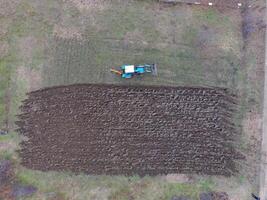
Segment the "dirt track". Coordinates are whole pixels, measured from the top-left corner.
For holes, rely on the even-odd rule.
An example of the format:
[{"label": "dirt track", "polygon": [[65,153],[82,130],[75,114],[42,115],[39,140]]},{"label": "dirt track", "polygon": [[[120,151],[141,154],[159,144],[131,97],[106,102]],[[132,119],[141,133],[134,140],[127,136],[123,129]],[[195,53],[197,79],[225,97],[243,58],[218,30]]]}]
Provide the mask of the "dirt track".
[{"label": "dirt track", "polygon": [[172,173],[194,173],[224,175],[228,176],[236,172],[235,159],[242,158],[230,144],[235,136],[235,129],[231,119],[235,104],[235,99],[230,93],[223,89],[168,87],[134,87],[103,85],[74,85],[70,86],[50,88],[29,93],[28,98],[21,107],[22,113],[18,122],[20,132],[29,139],[21,143],[21,159],[24,166],[35,169],[44,170],[71,170],[75,172],[84,172],[92,174],[137,174],[141,175],[150,174],[150,175]]}]

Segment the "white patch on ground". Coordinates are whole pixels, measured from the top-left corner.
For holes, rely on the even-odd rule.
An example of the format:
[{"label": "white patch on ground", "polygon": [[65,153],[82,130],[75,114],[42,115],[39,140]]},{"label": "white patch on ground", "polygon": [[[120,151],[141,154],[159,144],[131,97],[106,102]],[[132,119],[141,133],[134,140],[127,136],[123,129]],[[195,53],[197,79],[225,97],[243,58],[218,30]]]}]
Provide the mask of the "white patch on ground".
[{"label": "white patch on ground", "polygon": [[[71,2],[81,11],[96,11],[94,10],[102,11],[106,9],[110,6],[111,2],[108,0],[69,0]],[[64,0],[66,1],[68,0],[66,0]]]},{"label": "white patch on ground", "polygon": [[98,187],[90,191],[91,195],[90,194],[91,198],[89,199],[98,200],[108,200],[108,197],[110,193],[110,190],[106,188],[100,187]]},{"label": "white patch on ground", "polygon": [[160,42],[155,45],[157,49],[164,49],[170,46],[170,44],[168,43]]},{"label": "white patch on ground", "polygon": [[54,36],[65,39],[73,39],[82,40],[82,35],[81,33],[77,28],[73,27],[62,27],[58,25],[55,25],[54,28],[53,32]]},{"label": "white patch on ground", "polygon": [[169,174],[165,176],[165,180],[168,182],[173,183],[186,183],[190,181],[190,179],[187,175],[183,174]]},{"label": "white patch on ground", "polygon": [[176,77],[176,73],[173,72],[169,70],[161,70],[160,73],[164,76],[172,78]]},{"label": "white patch on ground", "polygon": [[5,41],[0,41],[0,59],[8,55],[9,49],[9,44]]},{"label": "white patch on ground", "polygon": [[40,72],[34,69],[27,68],[23,66],[19,67],[18,66],[17,72],[17,76],[19,79],[24,81],[25,83],[26,90],[29,92],[40,88],[41,86],[42,79],[41,74]]}]

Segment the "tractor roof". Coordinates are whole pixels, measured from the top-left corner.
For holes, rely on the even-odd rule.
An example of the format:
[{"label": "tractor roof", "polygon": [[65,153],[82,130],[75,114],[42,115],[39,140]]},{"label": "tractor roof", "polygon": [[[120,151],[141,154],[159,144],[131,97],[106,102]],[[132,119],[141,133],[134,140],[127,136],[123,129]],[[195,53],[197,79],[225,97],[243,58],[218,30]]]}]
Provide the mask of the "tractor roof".
[{"label": "tractor roof", "polygon": [[134,65],[126,65],[125,68],[125,73],[134,73],[135,72]]}]

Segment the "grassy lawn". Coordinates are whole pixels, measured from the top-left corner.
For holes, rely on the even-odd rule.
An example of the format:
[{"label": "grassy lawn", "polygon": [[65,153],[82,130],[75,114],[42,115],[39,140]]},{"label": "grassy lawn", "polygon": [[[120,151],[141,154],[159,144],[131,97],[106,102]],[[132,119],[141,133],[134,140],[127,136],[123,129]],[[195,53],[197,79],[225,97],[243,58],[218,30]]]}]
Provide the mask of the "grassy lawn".
[{"label": "grassy lawn", "polygon": [[[89,15],[95,19],[93,22],[87,21],[82,30],[83,39],[52,38],[50,49],[52,59],[47,62],[47,66],[44,75],[44,85],[48,86],[78,83],[105,83],[155,85],[173,85],[220,86],[232,88],[234,89],[238,87],[238,76],[242,73],[240,69],[240,46],[242,42],[238,33],[238,24],[234,24],[229,18],[215,10],[208,9],[204,10],[192,9],[188,12],[184,11],[188,7],[174,7],[164,8],[160,10],[154,8],[149,3],[136,1],[130,3],[130,7],[126,4],[119,4],[115,1],[103,12],[97,12]],[[113,67],[118,67],[124,64],[141,64],[144,63],[157,63],[158,67],[158,77],[147,76],[130,80],[124,80],[110,73],[109,69]],[[230,34],[229,40],[224,39]],[[220,45],[224,42],[224,46]]]},{"label": "grassy lawn", "polygon": [[101,176],[75,175],[65,172],[66,173],[52,172],[46,173],[28,170],[26,169],[21,169],[17,175],[19,180],[26,184],[36,185],[39,189],[39,195],[44,195],[52,192],[59,191],[60,196],[64,197],[67,199],[112,199],[116,200],[123,199],[152,199],[150,200],[157,199],[167,200],[176,195],[185,195],[197,199],[200,193],[204,191],[210,191],[214,189],[214,183],[210,180],[201,180],[197,183],[193,184],[179,183],[172,183],[164,181],[163,177],[145,177],[141,178],[137,176],[130,177],[118,176],[113,177],[109,176]]},{"label": "grassy lawn", "polygon": [[[19,158],[16,152],[19,142],[22,138],[15,132],[14,122],[19,111],[19,107],[27,92],[36,89],[49,86],[78,83],[103,83],[153,85],[221,86],[230,88],[240,93],[242,105],[241,113],[237,120],[241,120],[247,109],[249,100],[255,92],[257,96],[257,105],[261,96],[255,91],[255,87],[247,82],[248,70],[252,70],[254,54],[251,54],[249,68],[243,67],[241,61],[242,41],[239,24],[241,20],[238,12],[229,15],[222,13],[215,9],[188,6],[182,5],[171,7],[162,6],[152,1],[113,1],[99,5],[83,8],[71,3],[51,0],[38,1],[34,0],[21,0],[16,7],[16,14],[12,15],[12,20],[8,16],[0,18],[0,22],[6,25],[6,34],[0,36],[0,41],[7,41],[9,45],[9,53],[5,56],[0,58],[0,127],[3,128],[7,114],[12,131],[10,135],[0,137],[0,159],[9,159],[13,161],[17,179],[26,185],[35,185],[39,190],[34,196],[24,199],[117,199],[153,199],[169,200],[173,195],[187,195],[196,200],[200,192],[213,190],[228,192],[233,198],[246,199],[251,191],[251,186],[243,174],[231,178],[217,177],[195,176],[189,181],[170,181],[164,176],[153,177],[95,176],[81,174],[77,175],[67,172],[42,172],[26,169],[19,164]],[[158,76],[154,77],[149,75],[129,80],[123,80],[119,77],[110,73],[109,69],[125,64],[142,64],[145,63],[158,63]],[[7,89],[11,91],[9,112],[6,114],[6,102],[5,98]]]}]

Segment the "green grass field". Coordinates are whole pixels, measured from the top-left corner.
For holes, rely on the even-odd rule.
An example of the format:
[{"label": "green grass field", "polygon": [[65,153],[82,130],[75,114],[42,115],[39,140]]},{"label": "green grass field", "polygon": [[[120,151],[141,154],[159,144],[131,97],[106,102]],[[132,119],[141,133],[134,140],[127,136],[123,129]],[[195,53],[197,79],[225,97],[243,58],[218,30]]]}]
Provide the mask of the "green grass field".
[{"label": "green grass field", "polygon": [[[228,87],[234,89],[238,87],[238,76],[242,76],[242,72],[240,68],[240,54],[242,42],[238,33],[238,24],[234,24],[229,18],[215,10],[207,9],[203,11],[197,9],[191,9],[189,13],[189,7],[177,7],[164,8],[160,10],[155,9],[150,3],[135,1],[130,4],[121,5],[115,2],[103,12],[98,12],[91,14],[95,18],[93,25],[89,20],[84,26],[82,31],[83,40],[73,38],[69,39],[52,38],[50,50],[52,59],[47,64],[47,70],[44,74],[44,85],[48,86],[78,83],[111,83],[124,84],[177,85],[216,86]],[[124,80],[110,73],[109,69],[113,67],[118,67],[124,64],[141,64],[144,63],[157,63],[158,67],[158,77],[147,76],[130,80]],[[225,41],[226,34],[232,36]]]},{"label": "green grass field", "polygon": [[[11,134],[7,136],[0,136],[0,159],[9,159],[14,162],[16,178],[25,185],[35,185],[39,190],[34,196],[22,199],[40,200],[45,199],[73,200],[94,199],[105,199],[118,200],[122,199],[151,200],[168,200],[175,195],[187,195],[197,200],[200,192],[213,190],[218,191],[227,191],[232,198],[247,199],[254,186],[249,183],[245,175],[241,174],[231,178],[199,176],[191,176],[190,181],[181,180],[171,181],[165,176],[139,178],[141,177],[75,175],[69,172],[41,172],[26,169],[19,164],[19,158],[16,152],[19,142],[22,138],[14,131],[16,127],[14,122],[19,111],[19,107],[27,92],[44,87],[77,83],[102,83],[151,85],[200,86],[217,86],[230,88],[238,93],[241,102],[240,115],[237,120],[241,120],[251,108],[250,104],[252,96],[256,96],[254,100],[260,106],[260,90],[261,80],[256,80],[254,85],[248,82],[248,75],[256,58],[256,54],[250,53],[250,63],[246,64],[242,63],[242,50],[243,42],[240,30],[241,18],[239,11],[221,12],[216,9],[185,5],[169,6],[163,6],[152,0],[142,1],[124,1],[114,0],[95,5],[91,3],[83,7],[77,4],[58,0],[21,0],[16,4],[10,4],[5,11],[16,10],[11,16],[4,13],[0,20],[4,27],[0,33],[0,41],[6,41],[9,45],[8,55],[0,58],[0,128],[5,127],[4,121],[8,115]],[[119,77],[110,73],[109,69],[125,64],[142,64],[145,63],[158,63],[158,77],[149,75],[129,80],[123,80]],[[8,90],[12,91],[8,100],[10,107],[8,114],[5,108],[7,101],[5,97]]]}]

